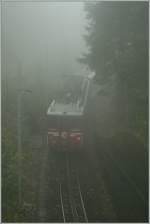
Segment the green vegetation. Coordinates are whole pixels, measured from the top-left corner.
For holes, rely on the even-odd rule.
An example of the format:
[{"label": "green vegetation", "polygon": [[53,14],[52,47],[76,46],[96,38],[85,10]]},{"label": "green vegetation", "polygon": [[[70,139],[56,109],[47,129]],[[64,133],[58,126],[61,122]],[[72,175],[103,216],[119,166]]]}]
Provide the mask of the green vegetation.
[{"label": "green vegetation", "polygon": [[[94,155],[94,149],[99,156],[97,157],[98,163],[102,159],[100,152],[105,150],[107,144],[109,149],[122,165],[128,174],[135,178],[135,182],[147,193],[148,167],[147,161],[148,141],[148,38],[148,2],[103,2],[96,2],[86,3],[85,7],[88,23],[86,30],[85,38],[89,51],[79,61],[84,64],[88,65],[96,74],[95,81],[100,84],[100,89],[99,96],[89,105],[92,113],[92,123],[89,122],[89,114],[87,115],[89,124],[90,139],[94,130],[96,146],[88,146]],[[61,96],[63,87],[62,88],[63,80],[55,73],[50,75],[48,70],[39,63],[24,67],[14,58],[13,66],[8,67],[9,61],[6,61],[6,49],[3,49],[2,68],[2,222],[14,222],[37,221],[38,218],[36,213],[39,208],[39,192],[45,184],[40,180],[42,165],[44,170],[48,163],[42,164],[44,156],[44,152],[42,140],[38,143],[45,133],[46,128],[45,113],[51,100],[60,91],[59,97]],[[18,199],[18,154],[17,143],[18,139],[17,132],[17,109],[18,105],[17,100],[20,89],[29,89],[33,93],[22,95],[21,109],[22,137],[22,183],[23,199],[22,206],[19,206]],[[88,164],[85,166],[82,159],[81,171],[84,165],[85,171],[84,175],[87,171],[87,167],[92,168]],[[99,177],[96,187],[98,192],[101,177]],[[88,175],[84,183],[91,182]],[[71,68],[66,62],[66,71]],[[101,169],[97,169],[96,175],[99,175]],[[110,130],[113,137],[108,139]],[[107,168],[109,174],[111,169],[111,165]],[[6,45],[7,37],[4,41],[3,47]],[[106,139],[99,137],[105,134]],[[63,73],[60,65],[60,74]],[[94,164],[94,158],[90,164]],[[100,199],[100,193],[96,193]],[[63,51],[61,55],[66,55]],[[49,71],[53,73],[53,68]],[[49,185],[46,186],[49,190]]]},{"label": "green vegetation", "polygon": [[[88,22],[87,31],[85,38],[88,48],[88,53],[85,54],[78,60],[82,63],[88,65],[90,69],[96,72],[95,80],[100,86],[99,96],[93,102],[89,103],[89,109],[91,120],[90,129],[94,139],[94,143],[93,150],[101,167],[96,171],[97,177],[101,171],[107,188],[112,197],[113,205],[116,211],[118,221],[122,222],[127,221],[133,222],[148,221],[148,41],[149,37],[148,32],[148,2],[107,2],[103,1],[99,2],[85,3],[85,9]],[[143,204],[134,193],[137,187],[146,200]],[[129,189],[128,180],[135,184],[133,190]],[[119,169],[123,171],[119,178]],[[126,174],[127,178],[123,177],[123,172]]]},{"label": "green vegetation", "polygon": [[[148,137],[148,38],[149,40],[148,31],[148,2],[97,2],[93,3],[88,3],[84,6],[87,13],[88,25],[86,28],[87,32],[85,39],[89,48],[88,53],[84,55],[79,61],[89,65],[90,69],[96,72],[96,80],[101,86],[102,90],[99,95],[107,95],[107,98],[114,97],[114,102],[111,106],[115,108],[115,126],[119,132],[128,132],[139,137],[147,147]],[[105,122],[104,126],[108,125]]]},{"label": "green vegetation", "polygon": [[[36,221],[37,217],[36,212],[38,207],[38,203],[40,176],[43,158],[42,134],[45,127],[45,113],[50,100],[49,95],[52,95],[53,88],[53,84],[48,82],[46,85],[46,80],[42,78],[42,68],[38,68],[38,72],[35,64],[35,68],[28,68],[29,76],[28,80],[22,73],[22,69],[19,65],[15,75],[7,72],[3,66],[2,79],[2,154],[2,218],[3,222]],[[17,112],[18,105],[17,100],[22,89],[27,89],[32,91],[32,93],[26,93],[22,96],[21,105],[21,130],[22,152],[22,156],[18,159],[18,149],[17,145],[18,141],[17,124],[18,121]],[[22,206],[19,205],[18,190],[18,174],[19,176],[18,162],[21,158],[22,161]]]}]

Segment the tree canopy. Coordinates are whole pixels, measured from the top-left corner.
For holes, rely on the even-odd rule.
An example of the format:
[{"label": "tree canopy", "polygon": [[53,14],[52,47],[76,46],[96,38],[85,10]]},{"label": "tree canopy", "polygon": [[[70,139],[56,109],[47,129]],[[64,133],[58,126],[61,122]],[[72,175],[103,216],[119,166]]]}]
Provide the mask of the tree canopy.
[{"label": "tree canopy", "polygon": [[91,70],[96,71],[96,81],[102,85],[106,85],[108,90],[108,86],[112,84],[115,85],[116,94],[118,102],[118,116],[120,113],[120,121],[130,128],[133,127],[143,132],[148,124],[148,38],[149,40],[148,31],[148,2],[103,2],[86,3],[85,7],[88,23],[86,28],[87,32],[85,36],[84,35],[89,50],[87,54],[84,54],[80,61],[82,63],[88,64]]}]

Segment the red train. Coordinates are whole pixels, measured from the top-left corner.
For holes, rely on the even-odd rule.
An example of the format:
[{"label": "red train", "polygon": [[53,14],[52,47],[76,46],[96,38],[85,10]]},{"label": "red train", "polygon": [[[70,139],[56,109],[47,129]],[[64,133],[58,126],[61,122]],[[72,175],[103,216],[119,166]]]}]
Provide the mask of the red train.
[{"label": "red train", "polygon": [[85,140],[85,109],[87,101],[89,90],[90,85],[91,77],[83,76],[69,76],[69,83],[65,82],[65,86],[59,92],[58,97],[52,101],[48,109],[47,114],[47,123],[48,127],[47,136],[47,142],[50,148],[50,149],[62,151],[69,150],[79,150],[83,149],[84,144]]},{"label": "red train", "polygon": [[58,150],[64,151],[69,149],[70,150],[81,150],[83,146],[84,142],[84,121],[82,116],[69,116],[61,115],[63,116],[56,115],[52,116],[49,116],[48,119],[48,132],[47,136],[48,146],[51,148],[49,149]]}]

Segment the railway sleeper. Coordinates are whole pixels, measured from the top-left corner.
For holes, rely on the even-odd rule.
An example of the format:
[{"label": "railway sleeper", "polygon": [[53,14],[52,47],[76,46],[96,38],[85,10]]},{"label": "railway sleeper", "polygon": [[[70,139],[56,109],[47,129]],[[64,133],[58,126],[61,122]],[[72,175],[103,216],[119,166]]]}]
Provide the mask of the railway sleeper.
[{"label": "railway sleeper", "polygon": [[70,207],[69,203],[68,205],[67,203],[65,206],[64,204],[64,209],[69,209]]},{"label": "railway sleeper", "polygon": [[74,200],[79,200],[79,193],[73,193]]}]

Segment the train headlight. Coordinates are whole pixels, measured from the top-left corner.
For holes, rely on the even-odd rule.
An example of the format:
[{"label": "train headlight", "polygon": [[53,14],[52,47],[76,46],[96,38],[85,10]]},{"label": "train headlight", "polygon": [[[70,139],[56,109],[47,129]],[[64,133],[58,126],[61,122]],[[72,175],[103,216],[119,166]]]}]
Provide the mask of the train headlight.
[{"label": "train headlight", "polygon": [[82,133],[72,133],[71,132],[70,137],[73,143],[78,144],[80,144],[82,140]]},{"label": "train headlight", "polygon": [[63,132],[62,131],[61,136],[63,139],[67,139],[68,135],[67,132]]}]

